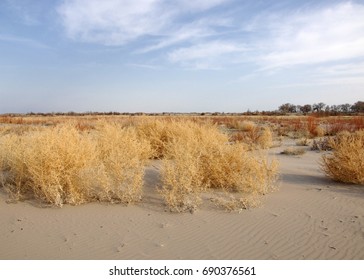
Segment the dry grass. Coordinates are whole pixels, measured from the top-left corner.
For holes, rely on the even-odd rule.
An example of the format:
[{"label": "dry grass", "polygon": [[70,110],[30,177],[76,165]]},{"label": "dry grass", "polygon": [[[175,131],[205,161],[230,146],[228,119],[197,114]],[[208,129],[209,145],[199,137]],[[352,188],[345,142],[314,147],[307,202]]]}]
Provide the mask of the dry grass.
[{"label": "dry grass", "polygon": [[263,149],[267,149],[272,147],[273,145],[273,138],[271,129],[268,127],[263,127],[261,128],[257,126],[255,126],[250,130],[234,132],[229,139],[233,142],[238,142],[243,144],[248,150]]},{"label": "dry grass", "polygon": [[9,192],[15,197],[19,198],[27,194],[31,193],[36,197],[46,202],[60,206],[64,203],[72,203],[76,204],[85,199],[85,194],[83,190],[76,187],[81,179],[79,176],[79,170],[93,165],[94,156],[95,152],[90,140],[80,136],[78,132],[72,127],[65,125],[65,126],[43,130],[35,131],[25,134],[20,137],[16,135],[9,135],[3,138],[1,142],[2,157],[4,162],[3,169],[6,175],[4,180],[4,185]]},{"label": "dry grass", "polygon": [[19,199],[27,195],[31,195],[45,202],[58,206],[65,204],[79,204],[95,200],[117,201],[129,203],[140,199],[142,184],[143,168],[149,149],[149,144],[138,140],[136,131],[132,130],[122,129],[115,124],[100,124],[98,130],[93,133],[81,133],[74,124],[66,124],[30,132],[21,136],[13,134],[3,136],[0,141],[1,150],[0,159],[2,166],[2,184],[13,198]]},{"label": "dry grass", "polygon": [[142,192],[144,171],[144,167],[151,156],[152,152],[150,145],[145,139],[140,139],[136,130],[134,127],[124,127],[115,123],[102,122],[98,126],[97,131],[95,136],[96,140],[96,151],[98,164],[95,165],[94,170],[88,170],[92,174],[97,174],[97,178],[92,178],[92,176],[84,176],[93,180],[89,180],[88,187],[93,186],[94,194],[99,200],[108,201],[113,201],[127,203],[135,202],[141,200]]},{"label": "dry grass", "polygon": [[[207,119],[198,120],[178,119],[158,119],[142,118],[137,120],[125,118],[114,123],[111,119],[101,121],[87,119],[74,121],[54,119],[51,125],[40,124],[34,125],[17,125],[17,129],[6,127],[0,131],[0,183],[14,199],[24,199],[34,197],[46,203],[58,206],[65,204],[75,205],[95,201],[130,203],[140,201],[142,194],[144,168],[149,158],[163,159],[163,185],[159,191],[165,200],[167,206],[173,211],[195,210],[202,201],[200,193],[210,191],[225,194],[217,202],[227,208],[255,206],[259,196],[272,190],[277,177],[277,161],[270,162],[263,155],[250,153],[242,143],[230,143],[229,137]],[[248,129],[243,133],[248,133],[261,149],[270,147],[272,140],[271,130],[254,125],[254,129]]]},{"label": "dry grass", "polygon": [[225,134],[220,133],[215,125],[202,125],[190,122],[175,122],[170,124],[172,130],[176,129],[179,133],[170,137],[170,141],[165,144],[165,151],[163,165],[163,187],[160,193],[164,198],[168,207],[174,211],[179,211],[190,210],[197,207],[200,201],[199,193],[207,188],[206,179],[201,171],[203,170],[200,158],[206,156],[206,145],[213,146],[226,146],[228,142],[228,138]]},{"label": "dry grass", "polygon": [[341,132],[335,137],[330,139],[330,146],[333,150],[332,154],[322,156],[322,168],[326,175],[333,179],[333,180],[347,183],[364,184],[364,129],[353,133],[345,132]]},{"label": "dry grass", "polygon": [[252,121],[242,120],[244,121],[240,121],[236,122],[236,126],[235,124],[236,129],[246,132],[255,130],[257,127],[257,125]]},{"label": "dry grass", "polygon": [[264,127],[260,133],[257,144],[260,148],[267,149],[273,146],[273,141],[272,132],[270,128],[266,127]]},{"label": "dry grass", "polygon": [[273,188],[277,173],[277,162],[268,163],[268,160],[261,156],[253,156],[244,150],[243,145],[239,144],[228,144],[228,140],[227,136],[218,131],[216,127],[207,125],[201,126],[194,124],[188,124],[184,129],[182,124],[179,129],[185,131],[182,137],[176,138],[167,145],[166,154],[163,171],[163,187],[160,192],[164,198],[169,209],[173,211],[183,211],[195,209],[201,202],[200,193],[212,189],[228,192],[238,193],[243,196],[246,194],[264,194],[268,192]]},{"label": "dry grass", "polygon": [[302,155],[306,152],[305,149],[301,148],[287,147],[289,148],[287,148],[281,152],[281,154],[288,155]]},{"label": "dry grass", "polygon": [[312,143],[311,142],[308,138],[302,138],[298,140],[297,139],[296,144],[298,146],[308,146]]},{"label": "dry grass", "polygon": [[165,154],[166,146],[172,139],[177,138],[184,132],[179,129],[179,123],[175,121],[169,120],[170,121],[162,120],[155,120],[143,119],[137,126],[137,131],[140,138],[145,140],[149,142],[153,151],[152,157],[156,159],[162,159]]},{"label": "dry grass", "polygon": [[321,137],[323,138],[314,139],[311,146],[311,150],[316,151],[330,151],[332,150],[330,137]]}]

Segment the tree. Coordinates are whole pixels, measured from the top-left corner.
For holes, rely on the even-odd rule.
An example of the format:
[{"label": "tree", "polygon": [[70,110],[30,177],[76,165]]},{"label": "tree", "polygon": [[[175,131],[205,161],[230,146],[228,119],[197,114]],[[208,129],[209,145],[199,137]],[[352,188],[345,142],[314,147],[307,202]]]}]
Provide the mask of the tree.
[{"label": "tree", "polygon": [[356,113],[364,113],[364,102],[362,101],[358,101],[353,105],[351,106],[351,110]]},{"label": "tree", "polygon": [[339,105],[340,111],[344,113],[349,113],[352,106],[350,104],[346,103],[347,104],[343,104]]},{"label": "tree", "polygon": [[330,110],[331,112],[336,114],[336,113],[340,112],[340,107],[337,105],[332,105],[331,107],[330,105]]},{"label": "tree", "polygon": [[315,104],[313,104],[313,111],[320,112],[322,111],[326,104],[322,102]]},{"label": "tree", "polygon": [[306,105],[300,107],[300,111],[304,114],[310,113],[312,110],[312,106],[310,104],[306,104]]},{"label": "tree", "polygon": [[296,111],[296,107],[295,105],[288,103],[286,103],[279,106],[279,111],[285,114],[290,113],[295,113]]}]

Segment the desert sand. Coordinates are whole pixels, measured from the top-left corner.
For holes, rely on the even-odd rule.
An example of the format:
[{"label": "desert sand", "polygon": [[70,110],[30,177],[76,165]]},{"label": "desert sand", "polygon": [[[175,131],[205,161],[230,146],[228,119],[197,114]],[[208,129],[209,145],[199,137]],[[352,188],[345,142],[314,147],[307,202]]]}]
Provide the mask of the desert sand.
[{"label": "desert sand", "polygon": [[142,203],[129,206],[94,203],[78,206],[67,205],[62,208],[45,207],[34,201],[24,201],[16,203],[8,203],[6,193],[0,188],[0,259],[178,259],[311,259],[364,259],[364,186],[345,184],[334,182],[326,177],[319,168],[320,153],[307,149],[306,154],[299,156],[280,155],[285,146],[295,145],[292,141],[286,141],[283,146],[272,149],[268,153],[280,160],[280,177],[278,190],[265,196],[261,205],[257,208],[229,213],[218,209],[211,204],[206,203],[194,213],[173,213],[165,211],[162,199],[156,192],[156,185],[160,184],[159,165],[154,162],[147,169],[145,177],[144,196]]}]

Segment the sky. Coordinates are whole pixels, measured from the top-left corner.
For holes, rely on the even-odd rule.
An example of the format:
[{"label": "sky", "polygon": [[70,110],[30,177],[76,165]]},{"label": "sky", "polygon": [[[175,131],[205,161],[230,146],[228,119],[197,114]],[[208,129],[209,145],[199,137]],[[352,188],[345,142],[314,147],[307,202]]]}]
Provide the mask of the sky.
[{"label": "sky", "polygon": [[290,0],[71,0],[0,0],[0,113],[116,111],[121,112],[239,112],[260,110],[276,110],[281,104],[288,103],[303,105],[323,102],[330,105],[353,103],[364,99],[364,0],[348,1],[322,0],[310,1]]}]

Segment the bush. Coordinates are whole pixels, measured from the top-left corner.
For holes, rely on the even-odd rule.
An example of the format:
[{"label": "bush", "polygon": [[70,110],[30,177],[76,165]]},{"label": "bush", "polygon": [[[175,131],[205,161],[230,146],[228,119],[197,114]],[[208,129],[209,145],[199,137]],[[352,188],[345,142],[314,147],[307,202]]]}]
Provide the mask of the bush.
[{"label": "bush", "polygon": [[270,128],[269,127],[265,127],[261,128],[257,126],[254,126],[253,129],[245,131],[240,131],[232,133],[230,140],[233,142],[239,142],[243,144],[248,150],[261,149],[267,149],[273,146],[273,141],[272,132]]},{"label": "bush", "polygon": [[298,140],[297,139],[296,144],[298,146],[309,146],[311,142],[308,138],[302,138]]},{"label": "bush", "polygon": [[194,123],[189,122],[175,122],[171,124],[179,133],[170,138],[169,142],[165,144],[165,151],[163,165],[163,188],[159,191],[165,200],[168,207],[173,211],[179,211],[190,210],[196,208],[200,202],[199,193],[208,187],[206,177],[204,177],[202,172],[203,168],[201,158],[207,156],[206,151],[206,146],[225,146],[228,142],[228,137],[224,134],[220,133],[215,125],[207,124],[203,125]]},{"label": "bush", "polygon": [[334,180],[347,183],[364,184],[364,129],[353,133],[346,132],[342,132],[330,139],[330,147],[334,150],[328,155],[322,155],[322,168],[326,175]]},{"label": "bush", "polygon": [[146,120],[141,122],[141,123],[137,125],[137,131],[140,138],[144,139],[150,143],[153,152],[152,154],[152,158],[159,159],[163,158],[165,151],[165,146],[170,140],[172,138],[172,134],[176,133],[175,128],[171,123],[168,125],[167,121],[158,121],[160,120],[150,121]]},{"label": "bush", "polygon": [[270,128],[266,127],[264,127],[260,133],[258,139],[257,138],[258,142],[257,143],[258,147],[262,148],[263,149],[267,149],[273,146],[272,133]]},{"label": "bush", "polygon": [[[141,122],[128,125],[103,121],[94,123],[90,126],[80,126],[78,122],[35,127],[30,130],[24,130],[20,134],[10,130],[0,134],[0,183],[14,199],[22,199],[32,196],[52,205],[61,206],[65,204],[75,205],[92,201],[99,201],[129,203],[140,201],[142,194],[144,168],[149,158],[163,158],[162,180],[163,184],[159,190],[169,208],[173,211],[192,211],[202,202],[201,193],[209,190],[215,193],[229,194],[229,200],[224,202],[227,208],[253,205],[257,197],[272,190],[277,176],[277,161],[270,162],[263,156],[246,151],[241,143],[230,143],[228,136],[220,131],[217,126],[208,122],[204,123],[171,120],[151,121],[144,120]],[[259,130],[264,143],[269,142],[271,135],[269,130]]]},{"label": "bush", "polygon": [[330,137],[324,137],[322,138],[321,138],[313,140],[311,148],[311,150],[316,151],[330,151],[332,150]]},{"label": "bush", "polygon": [[302,155],[306,152],[305,149],[301,148],[296,148],[291,147],[287,148],[281,152],[281,154],[290,155]]},{"label": "bush", "polygon": [[182,211],[195,209],[201,201],[200,193],[207,190],[221,190],[225,192],[237,193],[243,196],[247,194],[264,194],[272,190],[276,179],[277,169],[277,162],[270,163],[263,157],[254,157],[243,149],[242,144],[229,144],[226,135],[222,134],[213,126],[196,126],[195,127],[185,128],[185,132],[182,137],[177,138],[170,142],[167,146],[163,167],[163,187],[160,192],[164,198],[171,211]]},{"label": "bush", "polygon": [[129,203],[140,199],[142,185],[144,163],[148,156],[149,144],[145,142],[140,142],[135,131],[131,129],[121,129],[118,125],[105,123],[92,133],[81,133],[74,124],[65,124],[27,133],[21,136],[13,135],[7,135],[1,138],[0,143],[1,148],[0,160],[2,171],[2,184],[11,195],[18,199],[25,195],[30,194],[43,201],[60,207],[65,203],[74,205],[96,200],[117,201]]},{"label": "bush", "polygon": [[[132,203],[140,200],[142,195],[143,180],[144,174],[144,167],[151,156],[152,152],[149,142],[144,139],[140,139],[136,130],[134,127],[122,127],[120,124],[103,122],[99,125],[95,136],[96,144],[97,162],[93,168],[88,171],[85,177],[90,179],[87,183],[87,188],[93,191],[89,196],[95,197],[99,200],[115,202]],[[93,176],[87,176],[87,174],[97,174],[96,178]]]},{"label": "bush", "polygon": [[81,179],[79,176],[79,171],[92,165],[95,158],[95,151],[90,139],[81,136],[75,128],[67,125],[64,126],[35,131],[25,134],[20,137],[15,135],[10,135],[2,139],[1,143],[3,152],[2,157],[4,162],[3,169],[6,175],[3,181],[5,186],[9,192],[18,197],[26,194],[31,193],[42,200],[59,206],[65,203],[69,203],[78,204],[86,199],[86,194],[81,188],[77,187]]}]

